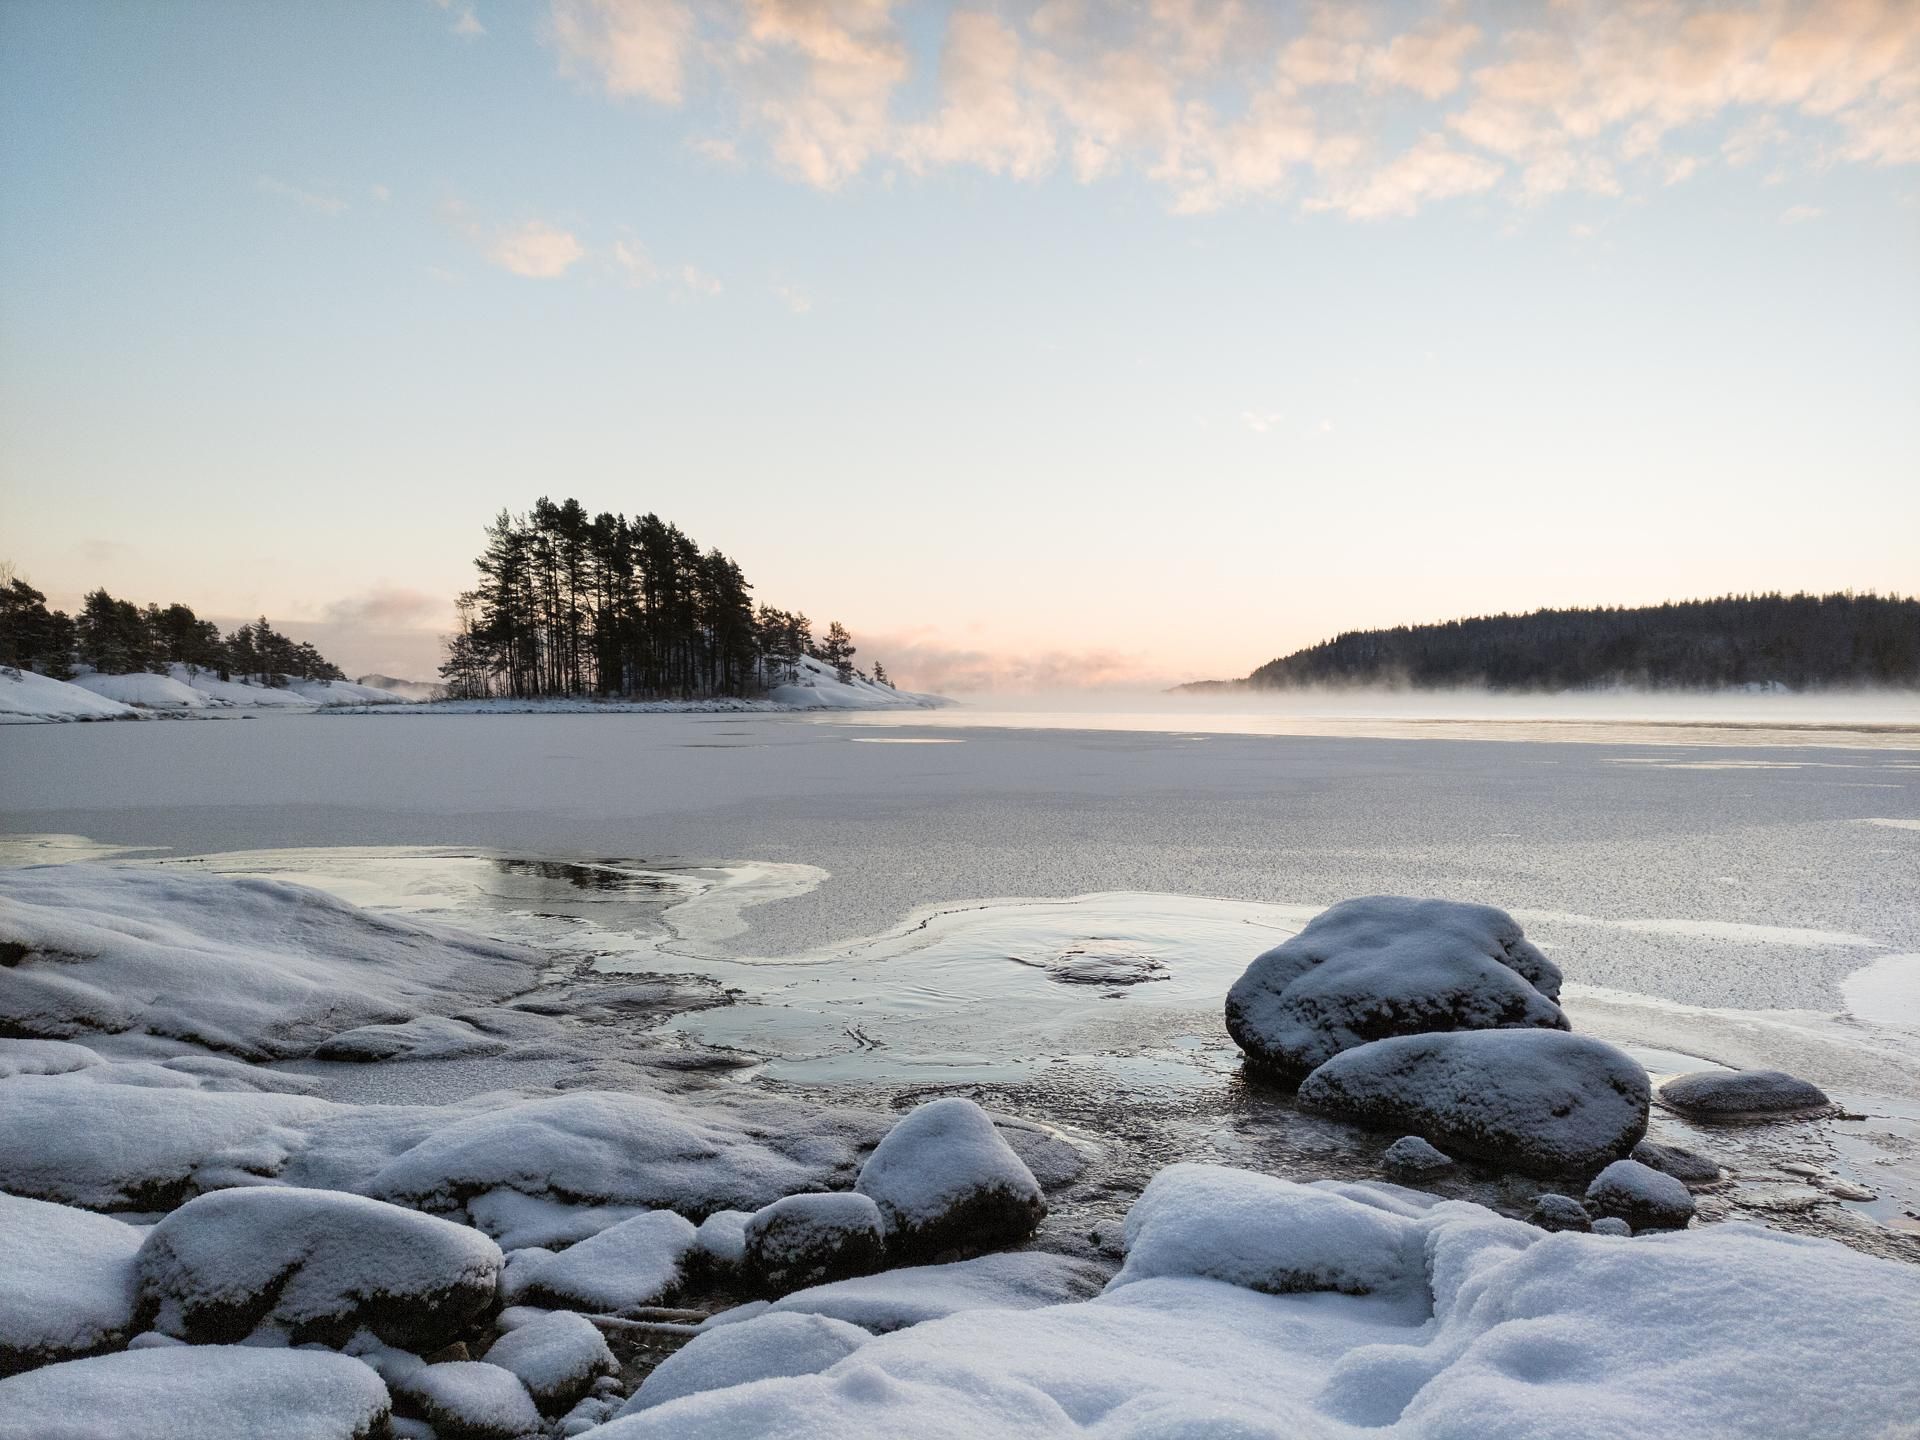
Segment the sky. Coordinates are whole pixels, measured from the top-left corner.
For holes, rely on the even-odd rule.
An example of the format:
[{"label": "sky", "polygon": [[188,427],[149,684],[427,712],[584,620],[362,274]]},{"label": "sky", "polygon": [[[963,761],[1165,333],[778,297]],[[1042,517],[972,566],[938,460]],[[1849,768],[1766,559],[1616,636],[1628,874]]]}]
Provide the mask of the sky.
[{"label": "sky", "polygon": [[63,606],[95,587],[232,620],[263,612],[353,672],[428,677],[488,519],[547,495],[633,515],[653,511],[738,560],[763,601],[843,623],[904,684],[957,691],[1146,685],[1232,675],[1339,631],[1489,612],[1780,589],[1920,591],[1920,5],[1908,0],[1274,4],[1227,0],[916,5],[877,0],[389,0],[315,5],[0,0],[0,557]]}]

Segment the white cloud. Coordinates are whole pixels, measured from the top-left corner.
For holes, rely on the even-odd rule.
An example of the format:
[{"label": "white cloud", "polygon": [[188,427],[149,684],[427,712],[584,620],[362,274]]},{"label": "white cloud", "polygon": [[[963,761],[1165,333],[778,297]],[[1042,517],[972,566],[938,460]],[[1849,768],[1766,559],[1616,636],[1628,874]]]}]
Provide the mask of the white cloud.
[{"label": "white cloud", "polygon": [[665,104],[678,104],[683,97],[686,63],[696,35],[692,12],[677,0],[552,0],[549,33],[567,71],[589,75],[614,97],[642,96]]},{"label": "white cloud", "polygon": [[1795,225],[1821,218],[1825,213],[1822,208],[1804,204],[1790,207],[1780,215],[1780,223],[1788,225]]},{"label": "white cloud", "polygon": [[636,288],[648,286],[660,277],[660,269],[643,247],[637,242],[630,243],[623,239],[615,243],[611,252],[611,261],[625,283]]},{"label": "white cloud", "polygon": [[485,255],[493,263],[517,275],[528,278],[555,278],[561,276],[586,253],[577,238],[569,231],[536,220],[496,231],[484,246]]},{"label": "white cloud", "polygon": [[264,193],[289,201],[310,212],[332,216],[340,214],[349,208],[345,200],[329,193],[304,189],[270,176],[261,176],[256,185]]},{"label": "white cloud", "polygon": [[462,9],[453,27],[453,33],[465,39],[475,39],[485,36],[488,32],[484,26],[478,19],[472,8],[468,7]]},{"label": "white cloud", "polygon": [[794,315],[806,315],[813,309],[813,300],[804,290],[790,284],[776,282],[770,289]]},{"label": "white cloud", "polygon": [[1439,134],[1429,134],[1394,159],[1305,202],[1310,210],[1336,210],[1354,219],[1372,219],[1415,214],[1426,202],[1483,193],[1491,189],[1505,171],[1502,165],[1483,156],[1454,148]]},{"label": "white cloud", "polygon": [[718,278],[700,269],[691,263],[680,266],[679,279],[682,290],[687,293],[711,297],[723,293],[724,286]]},{"label": "white cloud", "polygon": [[1284,411],[1262,412],[1247,410],[1241,413],[1242,422],[1252,432],[1258,434],[1267,433],[1284,421],[1285,415]]}]

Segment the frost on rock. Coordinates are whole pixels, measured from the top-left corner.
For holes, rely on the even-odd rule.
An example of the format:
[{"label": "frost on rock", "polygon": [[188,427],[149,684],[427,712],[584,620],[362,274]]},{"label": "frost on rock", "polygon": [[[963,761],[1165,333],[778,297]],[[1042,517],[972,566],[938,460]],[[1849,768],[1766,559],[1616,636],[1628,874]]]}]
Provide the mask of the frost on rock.
[{"label": "frost on rock", "polygon": [[744,1226],[744,1263],[748,1275],[757,1287],[777,1293],[872,1272],[882,1266],[886,1255],[886,1239],[880,1211],[874,1201],[861,1193],[807,1193],[786,1197],[754,1213]]},{"label": "frost on rock", "polygon": [[1594,1234],[1626,1238],[1633,1234],[1632,1228],[1625,1220],[1611,1216],[1606,1216],[1592,1222],[1591,1230]]},{"label": "frost on rock", "polygon": [[681,1287],[696,1231],[692,1223],[669,1210],[648,1212],[612,1226],[558,1254],[536,1260],[512,1289],[514,1302],[615,1314],[663,1302]]},{"label": "frost on rock", "polygon": [[1807,1112],[1824,1108],[1830,1103],[1825,1093],[1812,1083],[1777,1070],[1697,1071],[1676,1077],[1659,1087],[1661,1100],[1692,1117],[1713,1120],[1737,1120]]},{"label": "frost on rock", "polygon": [[510,946],[435,932],[365,911],[316,890],[269,880],[196,874],[167,869],[74,863],[0,870],[0,932],[0,944],[19,953],[0,995],[0,1031],[30,1037],[67,1040],[92,1033],[137,1030],[256,1060],[302,1057],[332,1033],[371,1023],[394,1022],[478,996],[503,996],[524,987],[535,973],[536,957]]},{"label": "frost on rock", "polygon": [[592,1323],[577,1313],[554,1310],[510,1329],[485,1354],[486,1363],[513,1372],[542,1411],[552,1413],[567,1410],[589,1392],[597,1378],[618,1373],[618,1365],[602,1334]]},{"label": "frost on rock", "polygon": [[836,1364],[873,1338],[865,1329],[826,1316],[803,1313],[772,1313],[704,1332],[655,1368],[621,1410],[620,1415],[636,1414],[683,1396],[774,1378],[814,1374]]},{"label": "frost on rock", "polygon": [[1454,1168],[1455,1161],[1420,1137],[1409,1135],[1396,1140],[1381,1154],[1382,1168],[1392,1179],[1409,1181],[1428,1179]]},{"label": "frost on rock", "polygon": [[1646,1071],[1622,1051],[1598,1039],[1549,1030],[1487,1030],[1397,1037],[1346,1050],[1316,1069],[1300,1084],[1300,1106],[1378,1128],[1409,1128],[1446,1152],[1479,1156],[1528,1173],[1590,1172],[1624,1155],[1645,1135],[1650,1099]]},{"label": "frost on rock", "polygon": [[[1502,1440],[1605,1435],[1610,1440],[1896,1434],[1920,1411],[1920,1371],[1911,1365],[1911,1335],[1920,1332],[1920,1268],[1737,1223],[1635,1239],[1544,1233],[1462,1201],[1425,1204],[1385,1186],[1291,1186],[1243,1173],[1214,1180],[1205,1192],[1263,1237],[1285,1234],[1299,1217],[1329,1251],[1342,1233],[1372,1248],[1379,1235],[1322,1203],[1328,1197],[1375,1210],[1416,1240],[1400,1252],[1423,1282],[1392,1294],[1264,1293],[1221,1280],[1174,1274],[1128,1280],[1093,1300],[1030,1311],[967,1311],[874,1339],[823,1371],[703,1389],[621,1416],[595,1440],[731,1440],[806,1435],[862,1440],[1001,1435],[1143,1439],[1194,1436],[1342,1440],[1383,1432],[1405,1440]],[[1280,1242],[1219,1236],[1260,1275]],[[1185,1207],[1144,1218],[1139,1230],[1160,1229],[1184,1212],[1195,1226],[1211,1223]],[[1367,1273],[1379,1263],[1374,1249],[1341,1259],[1340,1273]]]},{"label": "frost on rock", "polygon": [[0,1440],[254,1440],[366,1440],[385,1432],[391,1402],[380,1376],[356,1359],[322,1351],[243,1347],[179,1346],[139,1349],[48,1366],[0,1381]]},{"label": "frost on rock", "polygon": [[891,1249],[901,1256],[932,1255],[954,1249],[977,1252],[1019,1243],[1031,1235],[1048,1209],[1035,1176],[976,1103],[960,1097],[947,1097],[918,1106],[892,1128],[864,1163],[854,1189],[878,1205]]},{"label": "frost on rock", "polygon": [[734,1324],[765,1312],[818,1314],[849,1322],[873,1333],[885,1333],[964,1311],[982,1309],[1029,1310],[1081,1300],[1098,1293],[1111,1276],[1110,1268],[1088,1261],[1038,1251],[997,1253],[946,1264],[908,1267],[798,1290],[771,1303],[757,1302],[714,1318],[708,1325]]},{"label": "frost on rock", "polygon": [[269,1323],[296,1344],[313,1341],[338,1345],[363,1328],[388,1344],[424,1351],[446,1344],[494,1302],[503,1257],[492,1241],[475,1230],[363,1197],[326,1191],[265,1187],[217,1191],[197,1198],[165,1217],[149,1232],[137,1256],[140,1316],[162,1332],[198,1343],[239,1341]]},{"label": "frost on rock", "polygon": [[1592,1221],[1589,1212],[1579,1199],[1559,1193],[1543,1193],[1537,1197],[1527,1217],[1528,1223],[1548,1232],[1565,1232],[1586,1233],[1592,1229]]},{"label": "frost on rock", "polygon": [[86,1211],[0,1192],[0,1376],[119,1347],[131,1332],[134,1291],[134,1259],[145,1231]]},{"label": "frost on rock", "polygon": [[1125,1223],[1126,1262],[1110,1289],[1160,1277],[1187,1276],[1217,1280],[1270,1294],[1329,1291],[1353,1295],[1414,1293],[1424,1287],[1423,1232],[1404,1211],[1353,1197],[1355,1191],[1300,1183],[1206,1164],[1181,1163],[1159,1171],[1130,1210]]},{"label": "frost on rock", "polygon": [[1676,1178],[1632,1159],[1622,1159],[1607,1166],[1592,1182],[1586,1192],[1587,1207],[1595,1214],[1624,1220],[1636,1231],[1685,1228],[1695,1212],[1695,1202],[1686,1185]]},{"label": "frost on rock", "polygon": [[454,1361],[421,1365],[389,1380],[395,1401],[420,1412],[440,1440],[514,1440],[543,1433],[545,1424],[526,1389],[513,1373],[492,1363],[469,1361]]},{"label": "frost on rock", "polygon": [[1230,1035],[1255,1064],[1296,1079],[1345,1049],[1387,1037],[1445,1031],[1521,1027],[1567,1030],[1569,1024],[1557,1004],[1561,973],[1524,935],[1510,915],[1491,906],[1432,899],[1380,896],[1349,900],[1330,907],[1289,940],[1257,957],[1230,990],[1224,1011]]}]

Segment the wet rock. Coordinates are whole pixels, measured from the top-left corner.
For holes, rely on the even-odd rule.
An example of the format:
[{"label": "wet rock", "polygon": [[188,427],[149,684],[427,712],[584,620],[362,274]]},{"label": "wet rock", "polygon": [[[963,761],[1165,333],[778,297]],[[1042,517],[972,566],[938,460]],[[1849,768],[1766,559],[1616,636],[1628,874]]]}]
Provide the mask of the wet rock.
[{"label": "wet rock", "polygon": [[1381,1157],[1382,1168],[1390,1178],[1403,1181],[1427,1180],[1454,1168],[1455,1161],[1418,1136],[1404,1136],[1386,1148]]},{"label": "wet rock", "polygon": [[1650,1106],[1646,1072],[1623,1051],[1596,1039],[1552,1030],[1500,1029],[1396,1037],[1345,1050],[1314,1070],[1298,1088],[1300,1107],[1378,1128],[1409,1129],[1447,1153],[1475,1155],[1529,1174],[1589,1173],[1628,1152],[1644,1135]]},{"label": "wet rock", "polygon": [[794,1194],[757,1211],[743,1227],[745,1274],[760,1288],[777,1293],[869,1273],[881,1267],[886,1253],[885,1230],[878,1205],[866,1195],[854,1193]]},{"label": "wet rock", "polygon": [[1827,1107],[1830,1099],[1816,1085],[1783,1072],[1772,1070],[1743,1070],[1735,1071],[1701,1071],[1678,1076],[1659,1087],[1661,1100],[1692,1117],[1711,1120],[1738,1120],[1807,1113]]},{"label": "wet rock", "polygon": [[1632,1151],[1630,1158],[1690,1185],[1715,1184],[1723,1175],[1722,1169],[1716,1162],[1685,1148],[1643,1140]]},{"label": "wet rock", "polygon": [[285,1332],[291,1343],[340,1344],[362,1328],[388,1344],[423,1352],[445,1345],[493,1305],[504,1259],[495,1243],[476,1230],[358,1195],[284,1187],[219,1190],[196,1198],[162,1219],[147,1236],[136,1257],[139,1323],[197,1344],[239,1342],[264,1323]]},{"label": "wet rock", "polygon": [[979,1106],[964,1098],[950,1097],[922,1104],[895,1125],[864,1163],[854,1189],[877,1204],[890,1248],[898,1256],[927,1256],[950,1250],[976,1253],[1019,1243],[1030,1236],[1048,1209],[1037,1179]]},{"label": "wet rock", "polygon": [[508,1370],[486,1362],[467,1361],[424,1365],[388,1380],[395,1401],[418,1411],[432,1427],[439,1440],[514,1440],[543,1433],[544,1425],[538,1410],[521,1381]]},{"label": "wet rock", "polygon": [[1326,910],[1293,938],[1259,956],[1230,990],[1224,1010],[1228,1031],[1255,1065],[1297,1079],[1345,1049],[1392,1036],[1511,1027],[1569,1029],[1557,1002],[1561,978],[1557,967],[1525,939],[1517,922],[1497,908],[1441,900],[1380,896],[1345,901]]},{"label": "wet rock", "polygon": [[1604,1216],[1592,1222],[1591,1230],[1595,1234],[1607,1235],[1625,1238],[1633,1234],[1632,1227],[1623,1219],[1613,1216]]},{"label": "wet rock", "polygon": [[1635,1230],[1685,1228],[1694,1214],[1695,1202],[1685,1185],[1676,1178],[1629,1158],[1609,1164],[1591,1183],[1586,1193],[1587,1206],[1596,1214],[1624,1219]]},{"label": "wet rock", "polygon": [[588,1393],[599,1378],[618,1373],[617,1361],[597,1327],[577,1313],[555,1310],[509,1330],[486,1352],[486,1362],[514,1373],[540,1410],[552,1414],[567,1410]]},{"label": "wet rock", "polygon": [[1570,1196],[1554,1193],[1544,1193],[1537,1197],[1527,1218],[1527,1222],[1547,1231],[1585,1233],[1592,1229],[1592,1218],[1580,1201]]}]

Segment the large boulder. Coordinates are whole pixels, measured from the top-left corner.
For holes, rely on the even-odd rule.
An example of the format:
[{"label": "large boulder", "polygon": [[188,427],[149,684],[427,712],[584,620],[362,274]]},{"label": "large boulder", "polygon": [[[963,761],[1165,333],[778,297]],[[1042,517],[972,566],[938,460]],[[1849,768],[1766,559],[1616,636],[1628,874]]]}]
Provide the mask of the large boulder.
[{"label": "large boulder", "polygon": [[513,1372],[541,1410],[550,1414],[565,1411],[589,1392],[597,1378],[618,1373],[617,1362],[599,1329],[577,1313],[553,1310],[507,1331],[485,1354],[486,1363]]},{"label": "large boulder", "polygon": [[685,1281],[686,1264],[694,1245],[697,1227],[673,1211],[650,1211],[614,1225],[558,1254],[542,1255],[538,1251],[516,1252],[532,1257],[532,1267],[514,1285],[514,1302],[615,1314],[662,1303],[678,1291]]},{"label": "large boulder", "polygon": [[1396,1037],[1343,1051],[1314,1070],[1301,1085],[1297,1095],[1301,1107],[1378,1128],[1409,1128],[1448,1153],[1473,1155],[1531,1174],[1589,1173],[1628,1153],[1645,1133],[1651,1099],[1645,1069],[1619,1049],[1597,1039],[1550,1030],[1503,1029]]},{"label": "large boulder", "polygon": [[1777,1070],[1695,1071],[1667,1081],[1659,1089],[1660,1100],[1696,1119],[1736,1121],[1815,1112],[1830,1105],[1825,1093],[1810,1082]]},{"label": "large boulder", "polygon": [[197,1198],[164,1218],[147,1236],[136,1257],[140,1321],[193,1344],[242,1341],[264,1323],[284,1332],[290,1343],[340,1344],[363,1328],[390,1345],[426,1352],[447,1344],[493,1305],[503,1260],[496,1244],[476,1230],[364,1197],[330,1191],[261,1187],[216,1191]]},{"label": "large boulder", "polygon": [[1632,1159],[1621,1159],[1607,1166],[1591,1183],[1586,1192],[1586,1207],[1597,1215],[1625,1220],[1635,1232],[1652,1229],[1684,1229],[1695,1212],[1695,1202],[1686,1185],[1676,1178]]},{"label": "large boulder", "polygon": [[275,1348],[183,1345],[132,1350],[48,1366],[0,1380],[0,1440],[212,1440],[366,1440],[387,1434],[390,1403],[387,1387],[373,1370],[358,1360],[329,1352]]},{"label": "large boulder", "polygon": [[679,1397],[771,1378],[813,1374],[834,1365],[872,1338],[868,1332],[844,1321],[808,1313],[771,1313],[704,1332],[653,1369],[619,1414],[636,1414]]},{"label": "large boulder", "polygon": [[1330,907],[1289,940],[1257,957],[1229,991],[1225,1011],[1227,1029],[1254,1065],[1295,1080],[1345,1049],[1392,1036],[1512,1027],[1566,1030],[1569,1026],[1557,1003],[1561,973],[1524,935],[1511,916],[1495,907],[1432,899],[1380,896],[1349,900]]},{"label": "large boulder", "polygon": [[866,1160],[854,1190],[874,1201],[882,1217],[889,1247],[899,1256],[928,1256],[950,1250],[977,1252],[1018,1244],[1030,1236],[1048,1209],[1037,1179],[975,1102],[952,1096],[921,1105],[896,1124]]},{"label": "large boulder", "polygon": [[804,1193],[781,1199],[755,1213],[744,1227],[744,1261],[749,1279],[762,1289],[778,1293],[871,1272],[882,1267],[886,1256],[885,1228],[877,1204],[865,1194],[844,1193]]},{"label": "large boulder", "polygon": [[75,1359],[120,1347],[131,1332],[134,1291],[134,1260],[145,1231],[116,1220],[79,1209],[0,1193],[0,1377],[58,1361]]}]

